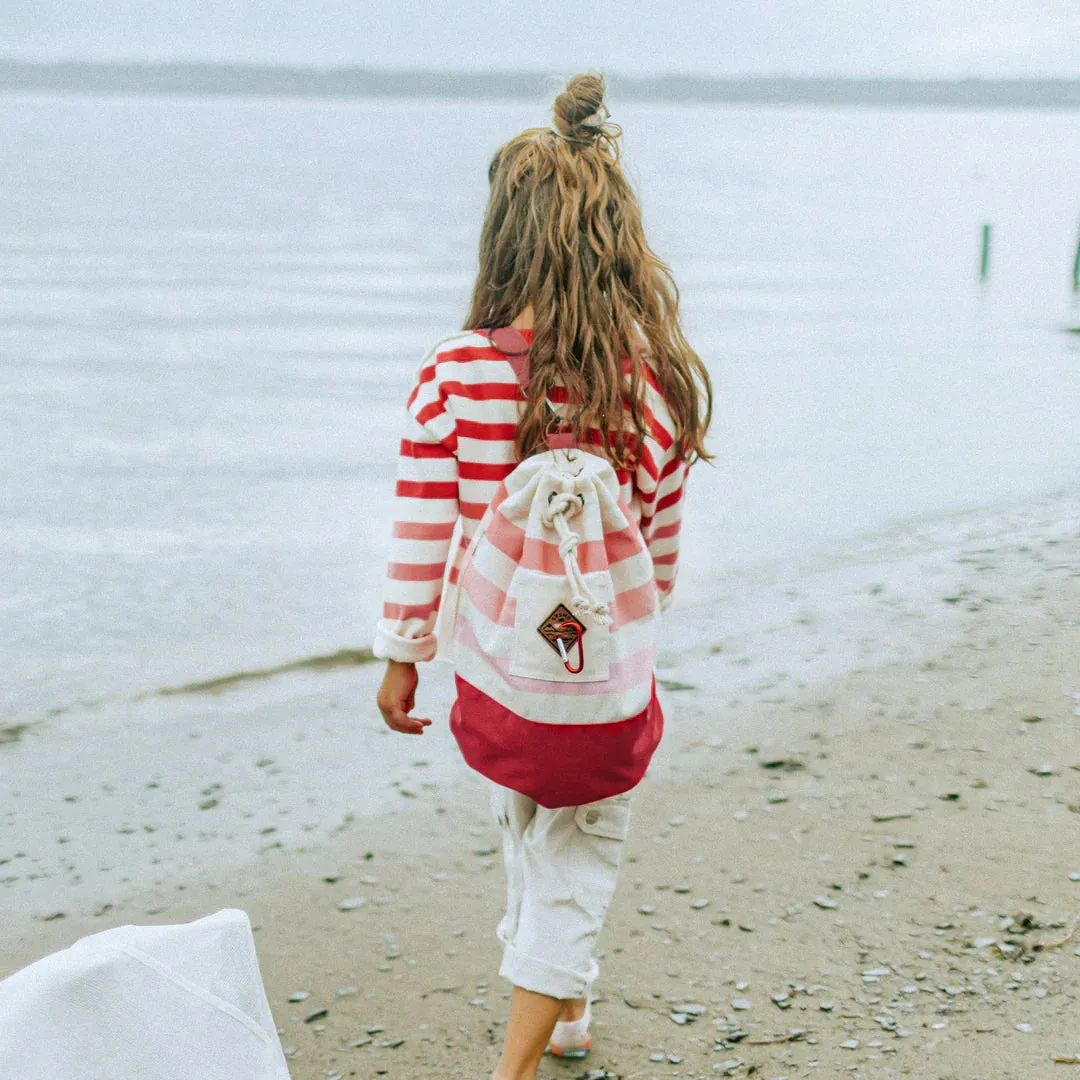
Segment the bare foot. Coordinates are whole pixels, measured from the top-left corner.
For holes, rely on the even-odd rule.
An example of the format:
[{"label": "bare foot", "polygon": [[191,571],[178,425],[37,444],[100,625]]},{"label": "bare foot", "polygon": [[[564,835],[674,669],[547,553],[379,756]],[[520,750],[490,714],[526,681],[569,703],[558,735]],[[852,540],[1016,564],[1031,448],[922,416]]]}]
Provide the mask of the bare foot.
[{"label": "bare foot", "polygon": [[565,999],[558,1018],[562,1022],[570,1022],[578,1020],[584,1016],[585,1010],[585,999]]}]

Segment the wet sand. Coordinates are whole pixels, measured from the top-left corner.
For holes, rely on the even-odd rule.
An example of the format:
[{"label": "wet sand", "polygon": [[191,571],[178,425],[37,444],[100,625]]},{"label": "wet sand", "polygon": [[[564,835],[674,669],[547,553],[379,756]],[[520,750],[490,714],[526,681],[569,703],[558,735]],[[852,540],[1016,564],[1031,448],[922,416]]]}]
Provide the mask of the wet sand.
[{"label": "wet sand", "polygon": [[[990,521],[969,517],[925,530],[887,560],[869,547],[857,561],[761,586],[757,624],[730,603],[672,613],[662,664],[669,728],[650,774],[637,793],[623,875],[604,935],[592,1058],[573,1064],[544,1060],[541,1077],[578,1077],[593,1069],[623,1077],[814,1076],[1022,1079],[1070,1075],[1065,1059],[1080,1052],[1075,1015],[1080,986],[1080,849],[1080,552],[1075,499],[1061,499]],[[504,885],[483,783],[456,764],[443,724],[420,739],[384,736],[369,716],[376,669],[360,668],[223,691],[85,735],[75,717],[25,731],[0,749],[6,831],[0,849],[0,976],[89,932],[126,922],[182,921],[230,905],[250,912],[269,998],[294,1078],[487,1075],[495,1063],[508,1005],[494,935]],[[441,722],[447,673],[433,671],[427,703]],[[377,748],[379,769],[356,768]]]}]

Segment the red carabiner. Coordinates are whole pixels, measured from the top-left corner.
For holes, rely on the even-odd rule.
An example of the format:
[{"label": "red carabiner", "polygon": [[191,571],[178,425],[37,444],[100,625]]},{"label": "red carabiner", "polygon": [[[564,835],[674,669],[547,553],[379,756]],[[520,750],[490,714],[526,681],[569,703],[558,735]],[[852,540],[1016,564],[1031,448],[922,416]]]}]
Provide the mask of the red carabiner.
[{"label": "red carabiner", "polygon": [[[563,621],[552,625],[552,629],[560,634],[555,640],[559,652],[568,673],[577,674],[583,670],[584,664],[582,629],[579,623],[571,621]],[[573,641],[571,648],[575,642],[578,650],[578,662],[576,667],[571,667],[571,660],[563,641],[562,632],[567,630],[571,631]]]}]

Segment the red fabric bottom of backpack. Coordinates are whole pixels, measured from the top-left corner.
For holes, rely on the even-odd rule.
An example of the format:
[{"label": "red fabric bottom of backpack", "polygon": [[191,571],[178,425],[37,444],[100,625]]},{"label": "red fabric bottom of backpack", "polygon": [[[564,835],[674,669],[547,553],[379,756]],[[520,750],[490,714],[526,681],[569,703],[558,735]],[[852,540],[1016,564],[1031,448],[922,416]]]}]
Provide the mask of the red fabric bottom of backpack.
[{"label": "red fabric bottom of backpack", "polygon": [[450,712],[450,728],[468,765],[489,779],[521,793],[548,809],[579,805],[620,794],[633,788],[642,778],[663,733],[663,716],[654,680],[649,704],[638,714],[621,722],[574,725],[539,723],[518,716],[456,675],[457,698]]}]

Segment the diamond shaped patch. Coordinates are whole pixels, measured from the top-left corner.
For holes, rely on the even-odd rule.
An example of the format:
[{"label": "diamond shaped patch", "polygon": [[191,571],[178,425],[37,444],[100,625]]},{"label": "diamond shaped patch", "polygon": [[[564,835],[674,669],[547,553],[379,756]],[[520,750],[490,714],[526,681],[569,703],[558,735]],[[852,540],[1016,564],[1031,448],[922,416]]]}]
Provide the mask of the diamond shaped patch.
[{"label": "diamond shaped patch", "polygon": [[[586,627],[565,605],[560,603],[538,627],[538,631],[556,653],[562,658],[557,642],[562,639],[564,649],[569,651],[579,638],[583,637],[586,631]],[[563,625],[560,629],[560,624],[570,624],[569,626]]]}]

